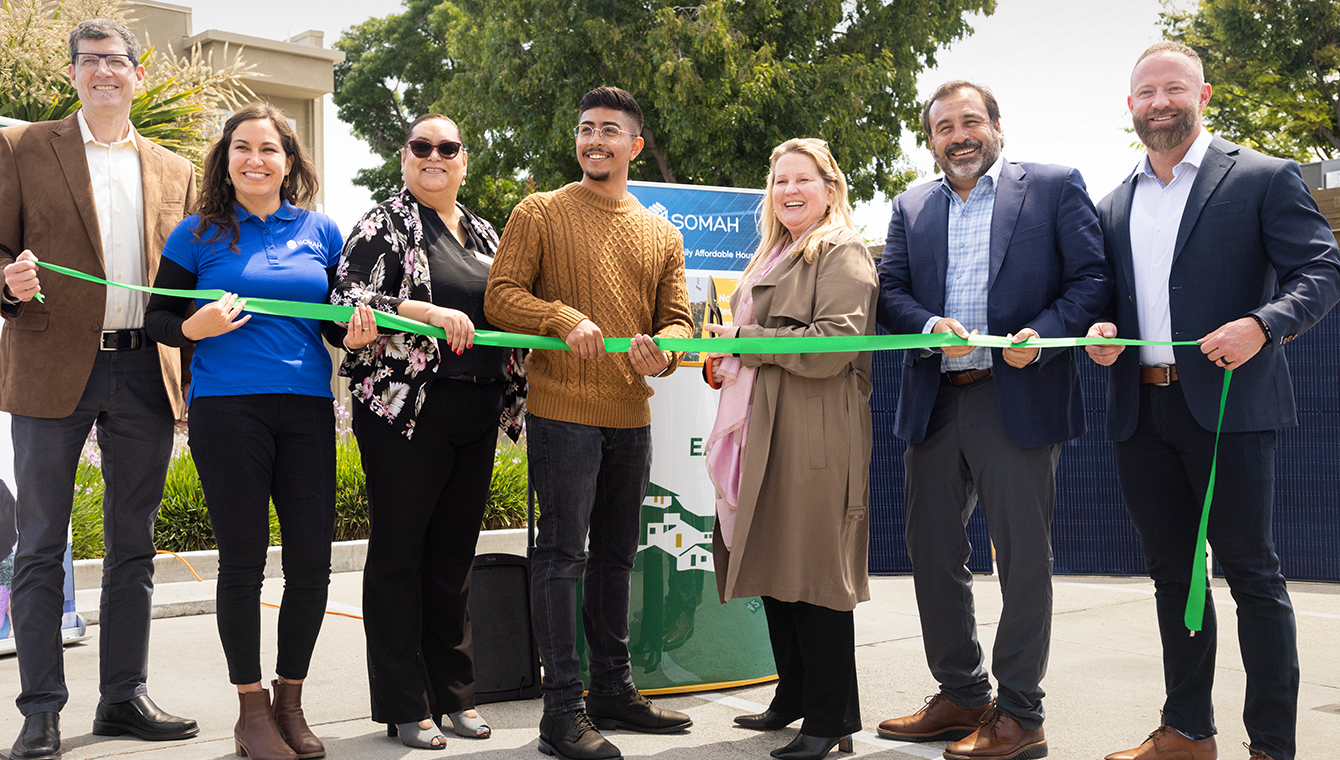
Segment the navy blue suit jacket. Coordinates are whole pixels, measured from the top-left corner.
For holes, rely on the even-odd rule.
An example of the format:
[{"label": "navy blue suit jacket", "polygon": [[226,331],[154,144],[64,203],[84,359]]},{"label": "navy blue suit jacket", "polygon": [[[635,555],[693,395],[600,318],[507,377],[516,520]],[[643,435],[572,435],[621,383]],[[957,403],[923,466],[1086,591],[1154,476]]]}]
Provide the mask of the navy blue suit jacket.
[{"label": "navy blue suit jacket", "polygon": [[[1229,322],[1254,313],[1269,326],[1273,341],[1234,372],[1223,424],[1224,432],[1264,431],[1297,425],[1297,415],[1283,345],[1317,322],[1340,298],[1340,259],[1335,238],[1306,186],[1295,162],[1273,158],[1214,136],[1197,173],[1179,227],[1169,279],[1169,303],[1173,341],[1197,340]],[[1097,206],[1116,286],[1106,317],[1117,325],[1119,338],[1140,338],[1129,227],[1135,171]],[[1197,345],[1174,348],[1180,385],[1196,422],[1210,431],[1216,428],[1224,371],[1206,359]],[[1113,441],[1125,441],[1136,429],[1139,406],[1139,350],[1128,347],[1111,367],[1107,405],[1107,436]]]},{"label": "navy blue suit jacket", "polygon": [[[987,333],[1001,336],[1031,327],[1042,337],[1083,336],[1109,299],[1111,287],[1097,215],[1078,171],[1062,166],[1005,162],[1000,173],[991,222]],[[943,180],[914,187],[896,197],[881,265],[878,322],[893,334],[919,333],[931,316],[943,316],[947,263],[949,200],[941,189]],[[1018,446],[1031,447],[1061,443],[1084,433],[1083,403],[1072,349],[1043,350],[1038,361],[1021,369],[1007,366],[1000,349],[992,349],[995,389],[1007,431]],[[909,349],[906,354],[894,433],[913,444],[922,442],[939,389],[942,353]]]}]

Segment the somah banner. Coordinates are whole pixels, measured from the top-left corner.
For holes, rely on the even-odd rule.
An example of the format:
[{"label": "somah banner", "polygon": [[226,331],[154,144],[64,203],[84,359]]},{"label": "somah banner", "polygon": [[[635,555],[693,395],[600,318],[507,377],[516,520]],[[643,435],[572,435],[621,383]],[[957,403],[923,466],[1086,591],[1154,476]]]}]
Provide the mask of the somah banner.
[{"label": "somah banner", "polygon": [[[713,489],[705,468],[705,445],[715,418],[717,394],[703,382],[699,357],[692,352],[678,371],[666,378],[650,380],[655,393],[651,400],[653,445],[651,485],[642,507],[641,533],[632,582],[630,640],[634,680],[640,690],[661,693],[721,688],[773,679],[776,672],[768,637],[766,620],[760,599],[738,599],[722,606],[717,597],[712,551],[715,503]],[[756,218],[763,191],[632,182],[629,189],[645,207],[674,224],[683,234],[689,292],[696,336],[709,337],[701,327],[718,308],[729,321],[728,298],[758,243]]]}]

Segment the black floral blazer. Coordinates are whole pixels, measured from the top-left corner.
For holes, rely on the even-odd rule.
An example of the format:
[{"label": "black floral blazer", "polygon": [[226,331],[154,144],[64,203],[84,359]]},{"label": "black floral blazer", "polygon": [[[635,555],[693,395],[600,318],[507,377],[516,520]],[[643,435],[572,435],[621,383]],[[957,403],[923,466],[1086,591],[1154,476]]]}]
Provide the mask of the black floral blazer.
[{"label": "black floral blazer", "polygon": [[[432,303],[431,280],[419,205],[406,188],[367,212],[346,241],[337,269],[337,281],[330,298],[332,304],[351,306],[364,303],[379,311],[396,314],[401,301],[409,299]],[[415,423],[440,359],[437,339],[423,335],[382,329],[375,341],[362,349],[348,353],[338,373],[349,378],[353,398],[398,428],[407,437],[412,437]],[[508,364],[509,383],[500,424],[513,441],[519,437],[525,397],[524,352],[516,350]],[[496,252],[499,239],[491,224],[458,203],[464,218],[484,243],[490,256]]]}]

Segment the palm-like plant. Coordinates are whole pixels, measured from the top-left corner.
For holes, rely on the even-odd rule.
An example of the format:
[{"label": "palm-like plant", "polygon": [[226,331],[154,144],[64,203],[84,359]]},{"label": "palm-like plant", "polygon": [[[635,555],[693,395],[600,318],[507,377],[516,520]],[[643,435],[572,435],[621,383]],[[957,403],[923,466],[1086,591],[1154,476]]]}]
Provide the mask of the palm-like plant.
[{"label": "palm-like plant", "polygon": [[[0,15],[0,116],[31,122],[65,118],[79,108],[78,96],[67,75],[69,31],[79,20],[102,17],[124,23],[129,19],[122,0],[63,0],[55,4],[36,0],[5,0]],[[253,66],[244,62],[241,48],[232,57],[224,46],[224,65],[216,70],[211,56],[204,56],[197,45],[183,58],[150,46],[139,58],[146,71],[146,81],[132,102],[130,121],[141,135],[197,163],[204,149],[217,135],[219,111],[230,110],[255,97],[244,81],[254,75]]]}]

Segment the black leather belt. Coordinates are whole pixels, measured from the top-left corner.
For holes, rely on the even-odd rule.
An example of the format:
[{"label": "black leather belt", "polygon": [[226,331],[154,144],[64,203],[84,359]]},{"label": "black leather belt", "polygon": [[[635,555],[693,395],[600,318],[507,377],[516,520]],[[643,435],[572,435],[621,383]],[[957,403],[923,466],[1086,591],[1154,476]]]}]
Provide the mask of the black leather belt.
[{"label": "black leather belt", "polygon": [[503,378],[492,377],[470,376],[447,376],[445,379],[477,384],[489,384],[499,382],[503,382]]},{"label": "black leather belt", "polygon": [[149,346],[150,342],[143,329],[126,329],[122,330],[104,330],[101,334],[100,351],[117,351],[136,350]]},{"label": "black leather belt", "polygon": [[984,369],[968,369],[956,371],[947,371],[942,373],[942,377],[943,381],[956,386],[963,386],[973,384],[992,376],[992,368],[986,368]]}]

